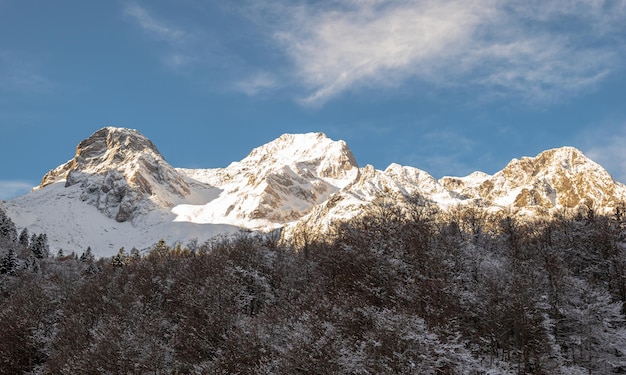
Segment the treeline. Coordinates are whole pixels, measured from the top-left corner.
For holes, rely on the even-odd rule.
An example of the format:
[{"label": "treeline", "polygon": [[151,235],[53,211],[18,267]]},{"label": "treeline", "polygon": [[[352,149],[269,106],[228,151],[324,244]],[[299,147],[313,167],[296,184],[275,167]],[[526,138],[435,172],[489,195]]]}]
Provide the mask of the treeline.
[{"label": "treeline", "polygon": [[297,249],[280,241],[278,235],[242,232],[234,236],[221,237],[202,243],[168,245],[161,240],[146,252],[121,250],[114,258],[94,259],[89,249],[86,253],[37,257],[31,243],[21,244],[17,232],[3,230],[11,219],[0,221],[0,257],[13,252],[15,260],[0,276],[0,373],[10,374],[418,374],[602,374],[626,372],[626,335],[623,306],[626,296],[626,256],[624,248],[624,219],[620,211],[610,216],[597,215],[591,210],[544,220],[525,221],[506,215],[465,208],[442,212],[416,204],[399,206],[380,201],[364,217],[336,225],[330,236],[314,239],[310,233],[298,233],[308,240]]}]

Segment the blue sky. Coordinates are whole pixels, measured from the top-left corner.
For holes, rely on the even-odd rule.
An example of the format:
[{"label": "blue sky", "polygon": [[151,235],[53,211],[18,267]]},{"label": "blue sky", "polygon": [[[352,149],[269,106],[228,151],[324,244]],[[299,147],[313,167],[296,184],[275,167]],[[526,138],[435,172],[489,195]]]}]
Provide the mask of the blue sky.
[{"label": "blue sky", "polygon": [[609,170],[620,182],[626,180],[626,0],[396,0],[208,1],[192,0],[162,1],[68,1],[0,0],[0,200],[27,192],[49,170],[72,158],[76,144],[100,128],[109,125],[136,128],[151,139],[172,166],[202,168],[222,167],[242,158],[252,149],[286,133],[320,131],[348,143],[360,165],[371,164],[382,170],[392,162],[424,169],[436,177],[468,174],[476,170],[494,174],[513,158],[534,155],[546,149],[568,145],[577,147]]}]

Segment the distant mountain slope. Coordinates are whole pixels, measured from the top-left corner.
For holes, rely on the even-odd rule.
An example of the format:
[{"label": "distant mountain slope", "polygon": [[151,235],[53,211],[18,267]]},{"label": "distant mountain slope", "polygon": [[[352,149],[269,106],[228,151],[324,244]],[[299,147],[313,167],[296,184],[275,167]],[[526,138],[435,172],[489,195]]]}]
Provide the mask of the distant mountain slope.
[{"label": "distant mountain slope", "polygon": [[28,227],[31,231],[48,233],[52,247],[72,251],[81,251],[90,245],[99,256],[112,255],[122,246],[146,247],[162,238],[170,242],[198,239],[202,241],[217,233],[232,232],[239,228],[263,230],[285,227],[293,228],[305,225],[309,231],[325,232],[331,223],[352,218],[364,212],[373,201],[382,198],[390,202],[400,202],[408,198],[444,209],[460,205],[490,210],[506,210],[519,214],[548,214],[555,210],[587,207],[602,211],[612,211],[626,199],[626,187],[612,179],[606,170],[570,146],[546,151],[533,158],[514,159],[503,170],[492,175],[477,172],[465,177],[445,177],[437,180],[426,172],[415,168],[393,164],[383,171],[367,166],[360,168],[346,142],[330,140],[322,133],[286,134],[253,150],[247,157],[224,168],[208,169],[176,169],[166,162],[153,143],[136,130],[108,127],[99,130],[78,145],[73,159],[47,173],[36,191],[6,202],[6,209],[18,227]]}]

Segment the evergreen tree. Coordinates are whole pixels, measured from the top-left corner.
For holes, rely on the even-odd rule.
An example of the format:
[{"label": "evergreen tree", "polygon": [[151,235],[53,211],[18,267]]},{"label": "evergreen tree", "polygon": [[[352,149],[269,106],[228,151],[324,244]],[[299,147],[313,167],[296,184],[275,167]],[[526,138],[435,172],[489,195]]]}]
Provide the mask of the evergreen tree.
[{"label": "evergreen tree", "polygon": [[33,253],[35,252],[35,248],[37,240],[37,236],[38,237],[36,233],[32,233],[30,237],[29,246],[29,251],[30,249]]},{"label": "evergreen tree", "polygon": [[124,247],[121,247],[118,252],[111,260],[111,264],[115,267],[122,267],[129,263],[127,262],[129,261],[127,253],[125,251]]},{"label": "evergreen tree", "polygon": [[92,263],[89,263],[86,270],[85,271],[86,274],[93,275],[101,271],[100,270],[100,269],[94,262],[90,262]]},{"label": "evergreen tree", "polygon": [[15,225],[9,216],[0,208],[0,237],[4,237],[6,239],[11,242],[16,242],[18,237],[17,236],[17,231]]},{"label": "evergreen tree", "polygon": [[18,242],[23,246],[27,248],[28,248],[30,243],[29,238],[29,233],[27,228],[25,228],[21,231]]},{"label": "evergreen tree", "polygon": [[4,255],[0,261],[0,274],[6,274],[13,275],[17,269],[17,265],[18,266],[16,253],[11,246],[8,250],[7,254]]},{"label": "evergreen tree", "polygon": [[133,247],[130,252],[130,256],[132,259],[132,260],[136,261],[141,259],[141,254],[139,250],[135,247]]},{"label": "evergreen tree", "polygon": [[35,256],[35,257],[40,259],[49,257],[49,246],[47,236],[46,234],[40,234],[36,236],[33,233],[34,241],[31,237],[31,250]]},{"label": "evergreen tree", "polygon": [[50,251],[47,234],[44,233],[40,235],[41,239],[41,246],[43,251],[44,257],[48,257],[50,253]]},{"label": "evergreen tree", "polygon": [[85,252],[81,254],[80,259],[82,262],[86,262],[90,263],[93,262],[94,258],[93,252],[90,246],[88,246]]}]

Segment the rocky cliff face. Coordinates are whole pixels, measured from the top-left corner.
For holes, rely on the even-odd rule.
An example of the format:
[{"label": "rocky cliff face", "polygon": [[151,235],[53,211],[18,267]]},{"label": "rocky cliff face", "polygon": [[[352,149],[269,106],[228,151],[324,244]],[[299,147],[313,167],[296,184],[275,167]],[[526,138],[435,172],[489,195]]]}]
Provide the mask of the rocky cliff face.
[{"label": "rocky cliff face", "polygon": [[189,185],[179,173],[165,161],[152,142],[135,130],[107,127],[96,132],[77,146],[75,158],[47,173],[42,180],[39,189],[56,182],[65,180],[65,186],[81,185],[82,190],[81,199],[95,206],[106,215],[120,222],[129,220],[139,213],[139,209],[154,205],[165,207],[172,206],[177,198],[183,198],[191,192]]}]

